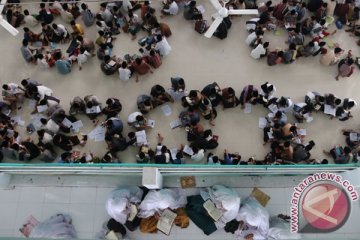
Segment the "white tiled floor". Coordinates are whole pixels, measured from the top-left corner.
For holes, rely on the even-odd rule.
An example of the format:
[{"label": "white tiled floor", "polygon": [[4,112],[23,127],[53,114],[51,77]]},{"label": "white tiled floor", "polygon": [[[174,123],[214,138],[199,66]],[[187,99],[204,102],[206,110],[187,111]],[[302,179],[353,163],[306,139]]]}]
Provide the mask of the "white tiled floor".
[{"label": "white tiled floor", "polygon": [[[106,199],[108,194],[112,189],[99,187],[95,188],[85,187],[34,187],[21,186],[11,189],[0,189],[0,237],[21,237],[22,235],[18,230],[24,222],[28,216],[32,215],[40,221],[44,220],[56,213],[67,213],[71,215],[75,227],[78,233],[79,238],[86,239],[93,239],[96,233],[100,230],[102,225],[108,218],[104,205]],[[205,236],[192,222],[187,229],[180,229],[174,225],[170,237],[160,234],[143,234],[138,231],[133,232],[129,232],[129,238],[138,240],[143,239],[165,239],[182,240],[189,239],[193,240],[208,239],[215,240],[234,239],[233,235],[220,230],[209,236]],[[267,207],[271,216],[272,215],[283,213],[289,214],[289,198],[293,189],[289,187],[282,188],[261,188],[264,192],[268,194],[271,198]],[[326,235],[326,238],[331,239],[349,238],[358,236],[359,232],[358,228],[354,227],[354,223],[359,219],[360,213],[360,204],[353,204],[352,212],[348,221],[339,231],[331,235]],[[235,188],[242,199],[251,193],[252,188]],[[307,235],[306,238],[314,237],[314,235]],[[194,189],[190,191],[193,193],[199,191]]]}]

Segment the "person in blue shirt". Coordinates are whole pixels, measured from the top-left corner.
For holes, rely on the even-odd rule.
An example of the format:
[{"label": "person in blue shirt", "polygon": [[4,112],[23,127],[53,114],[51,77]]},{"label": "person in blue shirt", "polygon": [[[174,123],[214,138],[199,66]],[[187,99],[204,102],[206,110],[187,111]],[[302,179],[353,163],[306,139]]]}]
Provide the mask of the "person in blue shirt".
[{"label": "person in blue shirt", "polygon": [[56,59],[55,65],[59,73],[64,75],[70,73],[71,71],[71,66],[72,64],[70,60],[64,59],[62,57],[61,52],[57,52],[55,55],[55,59]]}]

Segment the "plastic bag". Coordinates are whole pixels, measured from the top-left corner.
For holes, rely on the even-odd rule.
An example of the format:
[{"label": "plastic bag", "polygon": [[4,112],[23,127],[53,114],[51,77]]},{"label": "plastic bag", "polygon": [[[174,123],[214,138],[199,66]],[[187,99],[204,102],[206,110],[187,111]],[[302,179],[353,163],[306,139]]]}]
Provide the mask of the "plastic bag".
[{"label": "plastic bag", "polygon": [[213,186],[208,188],[208,192],[211,200],[214,202],[217,207],[220,207],[226,210],[220,220],[225,224],[230,221],[236,218],[237,215],[239,211],[240,205],[240,198],[237,193],[237,192],[230,188],[220,185],[215,185]]},{"label": "plastic bag", "polygon": [[143,194],[143,190],[136,186],[130,186],[132,187],[127,187],[121,188],[114,190],[109,194],[105,207],[110,217],[114,218],[117,222],[124,224],[127,220],[128,216],[130,213],[130,203],[140,203]]},{"label": "plastic bag", "polygon": [[265,236],[267,235],[269,228],[269,214],[267,210],[254,198],[252,197],[247,197],[240,208],[240,210],[236,218],[236,220],[241,221],[241,220],[245,222],[247,224],[257,228],[259,232],[260,233]]},{"label": "plastic bag", "polygon": [[278,216],[274,216],[270,218],[270,228],[268,232],[268,239],[284,239],[282,240],[291,239],[301,239],[301,235],[297,233],[291,233],[290,230],[290,223],[281,218],[277,217]]},{"label": "plastic bag", "polygon": [[71,223],[72,220],[70,216],[65,214],[58,214],[56,215],[50,217],[50,218],[39,224],[32,230],[29,236],[31,238],[42,238],[63,239],[70,239],[77,238],[77,235],[74,227]]},{"label": "plastic bag", "polygon": [[142,202],[139,207],[139,211],[138,216],[141,218],[146,218],[152,216],[156,213],[164,210],[168,208],[172,209],[176,209],[182,207],[184,207],[187,203],[186,192],[182,189],[163,189],[159,190],[151,190],[146,196]]}]

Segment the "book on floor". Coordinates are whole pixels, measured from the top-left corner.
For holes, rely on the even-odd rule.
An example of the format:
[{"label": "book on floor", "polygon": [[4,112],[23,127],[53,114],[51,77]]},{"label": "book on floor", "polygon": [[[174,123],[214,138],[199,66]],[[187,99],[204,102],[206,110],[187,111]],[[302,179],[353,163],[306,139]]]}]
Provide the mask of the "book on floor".
[{"label": "book on floor", "polygon": [[157,224],[157,229],[164,233],[164,234],[169,235],[173,224],[175,219],[177,215],[177,214],[168,209],[165,209],[163,213],[161,215],[159,220]]},{"label": "book on floor", "polygon": [[208,199],[208,200],[204,202],[203,206],[207,212],[210,217],[215,221],[218,221],[223,215],[223,210],[216,208],[215,204],[214,203],[211,199]]},{"label": "book on floor", "polygon": [[39,222],[36,218],[31,215],[27,218],[27,219],[23,225],[19,230],[25,237],[29,237],[29,236],[31,232],[39,223]]},{"label": "book on floor", "polygon": [[110,231],[105,235],[105,239],[110,240],[119,240],[118,235],[117,237],[116,233],[112,230]]}]

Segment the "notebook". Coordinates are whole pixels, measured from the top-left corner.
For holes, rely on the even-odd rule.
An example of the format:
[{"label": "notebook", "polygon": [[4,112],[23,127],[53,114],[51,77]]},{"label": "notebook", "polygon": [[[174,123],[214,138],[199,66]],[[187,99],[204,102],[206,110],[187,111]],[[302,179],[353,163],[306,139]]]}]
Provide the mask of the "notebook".
[{"label": "notebook", "polygon": [[192,149],[192,148],[187,145],[185,145],[183,149],[183,151],[184,153],[190,155],[191,157],[194,153]]},{"label": "notebook", "polygon": [[269,196],[265,193],[260,190],[259,188],[255,187],[254,187],[252,192],[250,196],[251,196],[258,200],[259,203],[264,207],[266,207],[267,204],[270,199],[270,196]]},{"label": "notebook", "polygon": [[164,234],[169,235],[174,221],[177,215],[177,214],[168,209],[165,209],[163,213],[161,215],[159,220],[157,224],[157,229],[164,233]]},{"label": "notebook", "polygon": [[132,221],[134,220],[137,215],[138,211],[138,209],[136,205],[134,204],[130,204],[130,212],[129,216],[127,220],[131,222]]},{"label": "notebook", "polygon": [[203,206],[207,212],[210,217],[215,221],[218,221],[223,215],[223,211],[220,209],[216,208],[215,204],[213,203],[211,199],[208,199],[208,200],[204,202]]},{"label": "notebook", "polygon": [[171,129],[174,129],[181,126],[182,124],[180,119],[178,119],[171,121],[170,124]]},{"label": "notebook", "polygon": [[27,219],[25,223],[23,224],[22,228],[19,229],[19,230],[25,237],[29,237],[29,236],[31,232],[39,223],[39,222],[36,218],[31,215],[27,218]]},{"label": "notebook", "polygon": [[155,126],[155,120],[149,119],[148,118],[147,125],[148,126],[152,128],[156,127]]},{"label": "notebook", "polygon": [[45,111],[49,108],[48,107],[47,105],[38,105],[37,107],[37,111],[40,113]]}]

